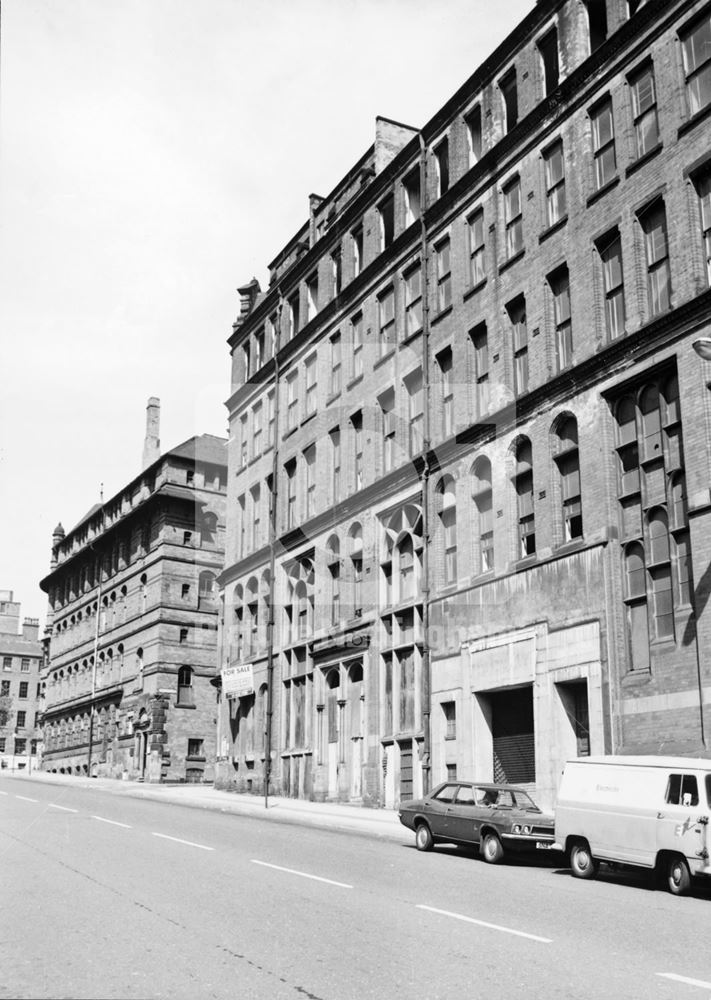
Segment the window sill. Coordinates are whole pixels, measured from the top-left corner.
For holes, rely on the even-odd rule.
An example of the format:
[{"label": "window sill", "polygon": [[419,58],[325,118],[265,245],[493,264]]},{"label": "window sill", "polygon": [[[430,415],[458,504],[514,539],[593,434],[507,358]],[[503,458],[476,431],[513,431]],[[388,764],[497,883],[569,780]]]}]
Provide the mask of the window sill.
[{"label": "window sill", "polygon": [[422,327],[419,330],[409,335],[401,341],[400,347],[407,347],[415,341],[422,336]]},{"label": "window sill", "polygon": [[285,440],[295,433],[299,427],[295,426],[288,429],[284,432],[282,436],[282,440]]},{"label": "window sill", "polygon": [[483,280],[472,286],[464,292],[463,301],[466,301],[478,292],[482,290],[487,283],[487,279],[485,277]]},{"label": "window sill", "polygon": [[534,553],[513,562],[511,566],[514,572],[519,572],[534,566],[538,560],[538,554]]},{"label": "window sill", "polygon": [[188,754],[186,757],[186,761],[191,762],[202,763],[206,763],[206,757],[203,755],[195,755]]},{"label": "window sill", "polygon": [[539,235],[539,244],[543,243],[550,237],[563,228],[568,223],[568,217],[567,214],[550,226]]},{"label": "window sill", "polygon": [[648,162],[656,157],[663,150],[663,145],[660,141],[654,148],[641,156],[628,167],[625,172],[625,178],[627,179],[635,173]]},{"label": "window sill", "polygon": [[373,365],[373,369],[376,370],[387,362],[390,358],[394,357],[395,349],[391,348],[375,361]]},{"label": "window sill", "polygon": [[631,670],[620,679],[621,688],[630,688],[647,685],[652,681],[651,668]]},{"label": "window sill", "polygon": [[363,380],[363,375],[362,373],[355,376],[346,384],[346,389],[350,390],[357,385]]},{"label": "window sill", "polygon": [[193,710],[197,707],[195,703],[187,703],[176,701],[174,704],[174,708]]},{"label": "window sill", "polygon": [[691,117],[679,127],[677,135],[678,139],[680,139],[700,123],[711,117],[711,101],[707,106],[695,114]]},{"label": "window sill", "polygon": [[498,270],[499,276],[503,273],[517,262],[523,258],[525,254],[525,248],[523,248],[514,255],[506,260],[499,266]]},{"label": "window sill", "polygon": [[299,426],[302,427],[309,423],[310,421],[314,420],[317,414],[315,409],[313,412],[305,416],[301,422]]},{"label": "window sill", "polygon": [[553,548],[554,555],[560,556],[574,553],[585,547],[586,542],[584,537],[582,537],[563,542]]},{"label": "window sill", "polygon": [[430,325],[433,326],[437,325],[438,323],[451,313],[453,309],[453,305],[451,304],[442,310],[435,316],[432,319]]},{"label": "window sill", "polygon": [[586,207],[590,207],[619,184],[620,179],[618,175],[597,190],[591,195],[589,197],[586,202]]},{"label": "window sill", "polygon": [[336,400],[340,398],[340,391],[330,395],[327,397],[325,405],[328,406]]}]

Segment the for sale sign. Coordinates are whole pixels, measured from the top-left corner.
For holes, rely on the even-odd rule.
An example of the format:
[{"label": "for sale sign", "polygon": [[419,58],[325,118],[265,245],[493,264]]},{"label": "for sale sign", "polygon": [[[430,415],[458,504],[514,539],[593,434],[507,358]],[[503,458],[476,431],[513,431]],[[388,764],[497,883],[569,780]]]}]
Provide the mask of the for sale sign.
[{"label": "for sale sign", "polygon": [[254,694],[254,685],[253,668],[252,664],[241,664],[223,668],[222,673],[222,686],[223,694],[227,697],[239,697]]}]

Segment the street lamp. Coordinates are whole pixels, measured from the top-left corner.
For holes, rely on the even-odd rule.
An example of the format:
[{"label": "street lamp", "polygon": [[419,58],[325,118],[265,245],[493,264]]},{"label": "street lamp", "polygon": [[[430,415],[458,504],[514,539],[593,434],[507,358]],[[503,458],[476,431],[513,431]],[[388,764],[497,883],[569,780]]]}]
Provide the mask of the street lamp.
[{"label": "street lamp", "polygon": [[692,346],[698,356],[707,361],[711,361],[711,338],[707,337],[703,337],[693,342]]}]

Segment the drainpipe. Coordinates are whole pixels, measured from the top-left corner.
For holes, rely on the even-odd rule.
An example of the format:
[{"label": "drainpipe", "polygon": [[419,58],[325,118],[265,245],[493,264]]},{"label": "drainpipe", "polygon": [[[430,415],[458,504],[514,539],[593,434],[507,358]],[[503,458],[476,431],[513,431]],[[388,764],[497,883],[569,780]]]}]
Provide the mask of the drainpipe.
[{"label": "drainpipe", "polygon": [[422,765],[423,777],[423,792],[428,794],[431,784],[431,660],[429,643],[430,597],[429,564],[429,539],[430,419],[430,406],[431,402],[429,360],[429,334],[430,330],[429,313],[428,249],[425,216],[427,205],[427,149],[421,132],[419,132],[420,154],[420,230],[423,316],[422,323],[423,437],[422,508],[423,557],[422,574],[423,628],[421,697],[422,701],[423,743]]},{"label": "drainpipe", "polygon": [[274,354],[275,365],[274,384],[274,429],[272,475],[272,488],[270,500],[269,539],[270,592],[269,597],[269,612],[267,626],[267,697],[265,739],[264,784],[264,807],[268,808],[269,787],[271,772],[271,764],[273,721],[274,635],[275,626],[274,613],[275,571],[275,557],[277,526],[278,476],[279,442],[279,376],[280,372],[279,357],[283,304],[283,295],[279,286],[278,290],[277,327]]}]

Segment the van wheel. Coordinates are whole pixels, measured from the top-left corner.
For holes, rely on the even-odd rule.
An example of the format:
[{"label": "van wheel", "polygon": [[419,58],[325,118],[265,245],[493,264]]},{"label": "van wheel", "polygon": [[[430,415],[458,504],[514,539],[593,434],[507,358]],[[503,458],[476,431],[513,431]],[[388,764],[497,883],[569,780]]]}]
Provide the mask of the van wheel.
[{"label": "van wheel", "polygon": [[484,837],[481,849],[484,859],[487,863],[494,864],[498,863],[502,860],[504,853],[501,842],[496,834],[491,832],[487,832]]},{"label": "van wheel", "polygon": [[429,851],[433,848],[434,842],[432,834],[429,827],[425,822],[421,822],[416,829],[416,847],[418,851]]},{"label": "van wheel", "polygon": [[592,856],[589,846],[586,841],[579,841],[574,843],[570,851],[570,866],[574,876],[581,879],[592,879],[598,870],[599,865]]},{"label": "van wheel", "polygon": [[689,868],[685,859],[680,856],[676,855],[667,860],[665,869],[667,886],[670,892],[675,895],[679,896],[687,894],[690,888],[691,882],[691,878]]}]

